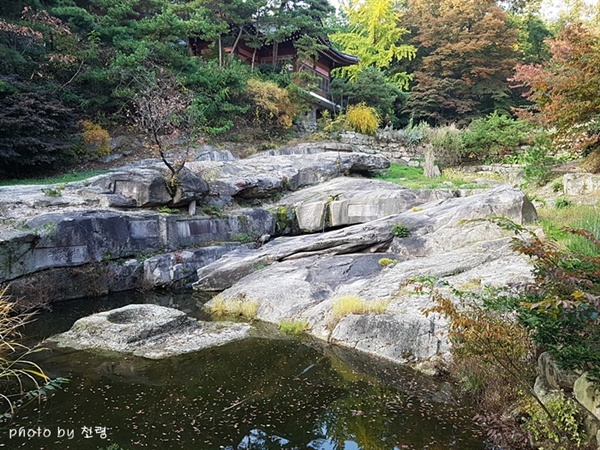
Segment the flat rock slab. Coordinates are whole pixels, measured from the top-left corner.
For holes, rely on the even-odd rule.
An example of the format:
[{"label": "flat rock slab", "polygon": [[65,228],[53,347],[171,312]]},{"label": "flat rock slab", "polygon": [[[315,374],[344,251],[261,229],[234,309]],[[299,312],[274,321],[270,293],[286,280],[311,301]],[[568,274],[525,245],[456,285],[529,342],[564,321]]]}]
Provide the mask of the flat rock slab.
[{"label": "flat rock slab", "polygon": [[69,331],[49,338],[48,341],[56,343],[58,347],[66,347],[81,350],[98,350],[122,352],[151,359],[160,359],[192,352],[207,348],[221,345],[248,337],[250,324],[223,322],[203,322],[190,318],[182,311],[157,305],[147,304],[134,304],[120,308],[91,315],[78,320]]}]

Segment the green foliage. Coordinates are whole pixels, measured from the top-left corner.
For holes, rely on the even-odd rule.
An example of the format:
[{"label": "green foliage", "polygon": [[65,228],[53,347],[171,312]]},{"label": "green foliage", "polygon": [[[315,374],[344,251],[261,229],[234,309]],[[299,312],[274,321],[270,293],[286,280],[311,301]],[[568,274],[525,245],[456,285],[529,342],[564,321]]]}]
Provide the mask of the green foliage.
[{"label": "green foliage", "polygon": [[545,411],[536,403],[530,401],[525,403],[524,410],[528,415],[524,421],[523,428],[531,433],[534,442],[537,448],[552,450],[567,450],[583,448],[586,438],[583,428],[583,421],[578,409],[576,401],[567,397],[562,391],[552,394],[544,400],[544,404],[554,420],[550,421]]},{"label": "green foliage", "polygon": [[45,178],[26,178],[16,179],[0,180],[0,186],[23,185],[30,185],[66,183],[79,181],[82,180],[106,173],[108,171],[102,170],[96,170],[98,171],[80,172],[76,172]]},{"label": "green foliage", "polygon": [[45,195],[51,197],[61,197],[62,195],[62,190],[60,186],[56,186],[58,187],[54,187],[42,188],[41,191]]},{"label": "green foliage", "polygon": [[346,123],[349,128],[357,132],[370,135],[375,133],[379,125],[380,119],[374,108],[367,106],[363,103],[349,106],[346,113],[345,118]]},{"label": "green foliage", "polygon": [[279,323],[278,327],[281,332],[285,334],[290,335],[296,336],[302,334],[307,330],[309,325],[308,322],[296,320],[290,320],[288,321],[284,320]]},{"label": "green foliage", "polygon": [[243,243],[247,243],[254,242],[255,239],[254,236],[248,233],[240,233],[236,234],[231,237],[231,241]]},{"label": "green foliage", "polygon": [[531,142],[532,127],[523,120],[516,120],[504,115],[495,112],[486,117],[472,121],[465,133],[463,133],[463,140],[466,150],[474,157],[481,159],[485,158],[500,159],[506,155],[520,152],[520,146],[532,143]]},{"label": "green foliage", "polygon": [[175,208],[171,208],[167,206],[162,206],[156,209],[159,213],[170,214],[180,214],[181,212],[179,209]]},{"label": "green foliage", "polygon": [[392,228],[390,232],[393,236],[402,238],[410,236],[410,230],[408,226],[402,223],[397,223],[392,226]]},{"label": "green foliage", "polygon": [[551,188],[554,193],[558,193],[563,191],[564,190],[564,186],[562,182],[554,182],[551,187]]},{"label": "green foliage", "polygon": [[[371,0],[363,1],[353,0],[344,8],[349,24],[348,31],[332,34],[331,39],[340,45],[345,52],[359,57],[359,63],[339,69],[343,75],[348,76],[351,81],[356,81],[359,73],[369,67],[375,67],[381,69],[388,68],[392,63],[402,59],[414,57],[416,50],[413,46],[401,43],[403,37],[409,31],[399,26],[400,18],[399,9],[395,0]],[[409,76],[403,73],[389,78],[402,88],[407,88]]]},{"label": "green foliage", "polygon": [[345,106],[364,103],[376,109],[377,113],[383,120],[384,124],[391,123],[396,126],[400,124],[400,120],[397,114],[403,107],[406,100],[407,94],[400,89],[396,84],[387,80],[385,73],[381,70],[374,67],[368,67],[358,73],[355,80],[351,81],[345,77],[339,76],[334,77],[330,87],[332,96],[338,104]]},{"label": "green foliage", "polygon": [[560,209],[569,207],[573,204],[571,200],[565,197],[560,197],[555,200],[555,207]]}]

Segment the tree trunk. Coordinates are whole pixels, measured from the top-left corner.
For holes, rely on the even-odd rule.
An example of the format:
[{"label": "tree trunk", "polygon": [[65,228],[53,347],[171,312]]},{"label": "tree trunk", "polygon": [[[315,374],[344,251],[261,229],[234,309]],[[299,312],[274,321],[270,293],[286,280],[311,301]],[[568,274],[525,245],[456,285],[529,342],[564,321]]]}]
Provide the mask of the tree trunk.
[{"label": "tree trunk", "polygon": [[232,60],[235,53],[235,51],[240,40],[243,32],[243,26],[241,26],[239,30],[239,32],[233,45],[231,50],[230,55],[230,56]]},{"label": "tree trunk", "polygon": [[272,65],[275,67],[277,63],[278,51],[278,42],[273,42],[272,61]]},{"label": "tree trunk", "polygon": [[251,70],[253,72],[255,65],[255,60],[256,54],[258,49],[256,48],[255,47],[253,53],[252,57]]},{"label": "tree trunk", "polygon": [[222,67],[222,40],[221,35],[219,35],[218,42],[218,55],[219,67]]}]

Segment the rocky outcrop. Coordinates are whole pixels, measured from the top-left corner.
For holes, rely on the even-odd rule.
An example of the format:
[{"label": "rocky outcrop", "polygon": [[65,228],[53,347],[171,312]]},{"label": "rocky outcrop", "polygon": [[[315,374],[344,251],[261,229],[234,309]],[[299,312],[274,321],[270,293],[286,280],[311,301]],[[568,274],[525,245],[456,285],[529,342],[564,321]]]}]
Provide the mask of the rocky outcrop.
[{"label": "rocky outcrop", "polygon": [[389,167],[389,162],[384,156],[359,153],[326,152],[314,154],[293,154],[282,156],[259,155],[253,158],[243,160],[222,162],[216,161],[197,161],[191,162],[186,165],[192,172],[199,174],[210,182],[210,190],[212,201],[222,204],[229,204],[234,199],[243,200],[268,198],[277,193],[293,190],[323,182],[342,175],[356,173],[363,174],[380,170]]},{"label": "rocky outcrop", "polygon": [[48,341],[59,346],[83,350],[113,351],[127,353],[151,359],[161,359],[220,345],[247,337],[250,329],[249,324],[218,322],[200,322],[187,316],[183,311],[156,305],[145,304],[139,305],[135,304],[89,316],[78,320],[69,331],[52,337]]},{"label": "rocky outcrop", "polygon": [[[259,304],[258,319],[276,323],[285,320],[303,320],[308,322],[315,336],[404,363],[434,365],[448,356],[448,345],[444,334],[445,322],[438,317],[424,317],[422,309],[430,304],[428,297],[400,289],[411,279],[420,276],[440,277],[458,287],[476,283],[477,287],[504,285],[521,281],[531,281],[531,268],[526,258],[512,253],[510,239],[503,230],[488,222],[473,220],[490,216],[504,216],[522,224],[535,218],[535,210],[521,191],[507,187],[500,188],[467,197],[438,200],[422,205],[419,209],[357,225],[315,235],[276,239],[257,250],[237,250],[198,270],[199,281],[193,287],[200,290],[223,290],[221,297],[224,301],[239,298],[251,299]],[[358,296],[362,302],[386,302],[385,314],[334,317],[333,306],[341,297]],[[393,226],[399,223],[405,224],[411,234],[406,237],[393,236]],[[388,265],[379,262],[384,257],[393,262]]]},{"label": "rocky outcrop", "polygon": [[174,207],[186,205],[193,201],[199,201],[209,193],[208,183],[198,175],[190,171],[184,167],[177,175],[177,187],[169,188],[167,181],[171,175],[165,166],[151,165],[146,167],[120,170],[96,177],[91,183],[91,188],[99,188],[99,194],[103,195],[105,200],[104,206],[145,208],[149,207],[166,205]]},{"label": "rocky outcrop", "polygon": [[292,210],[300,230],[310,232],[367,222],[395,214],[401,213],[434,200],[452,198],[460,195],[459,191],[444,189],[415,190],[404,188],[396,184],[384,181],[370,179],[342,177],[311,187],[288,194],[278,201],[277,206]]},{"label": "rocky outcrop", "polygon": [[[9,281],[38,272],[52,269],[83,266],[112,260],[134,258],[184,247],[194,247],[219,241],[244,240],[267,234],[273,234],[275,229],[275,216],[264,209],[240,209],[234,214],[221,217],[168,215],[151,212],[124,212],[112,210],[78,211],[46,214],[29,220],[23,226],[23,230],[2,234],[0,241],[0,282]],[[199,267],[195,265],[181,265],[192,273]],[[195,262],[200,263],[202,257]],[[175,273],[180,269],[174,268]]]}]

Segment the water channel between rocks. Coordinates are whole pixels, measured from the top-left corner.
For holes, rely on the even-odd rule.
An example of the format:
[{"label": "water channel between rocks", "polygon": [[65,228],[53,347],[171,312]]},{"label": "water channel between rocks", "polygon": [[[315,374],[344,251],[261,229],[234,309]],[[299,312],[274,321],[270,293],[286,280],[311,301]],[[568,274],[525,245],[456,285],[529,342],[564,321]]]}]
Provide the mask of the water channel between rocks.
[{"label": "water channel between rocks", "polygon": [[[119,354],[100,354],[83,351],[51,350],[35,357],[51,377],[68,377],[71,381],[48,402],[27,406],[8,427],[0,428],[0,448],[47,449],[104,449],[115,443],[123,449],[224,449],[228,450],[277,449],[347,450],[444,449],[476,450],[484,448],[483,440],[473,423],[474,408],[460,400],[460,394],[452,385],[382,361],[306,338],[288,338],[267,324],[258,324],[255,337],[220,347],[158,361]],[[132,303],[155,303],[179,308],[194,317],[205,318],[199,306],[202,300],[189,293],[175,295],[139,294],[128,293],[97,299],[82,300],[56,305],[51,313],[43,313],[26,331],[26,338],[33,340],[68,330],[77,318]],[[23,433],[37,434],[32,438],[14,437],[21,427]]]}]

